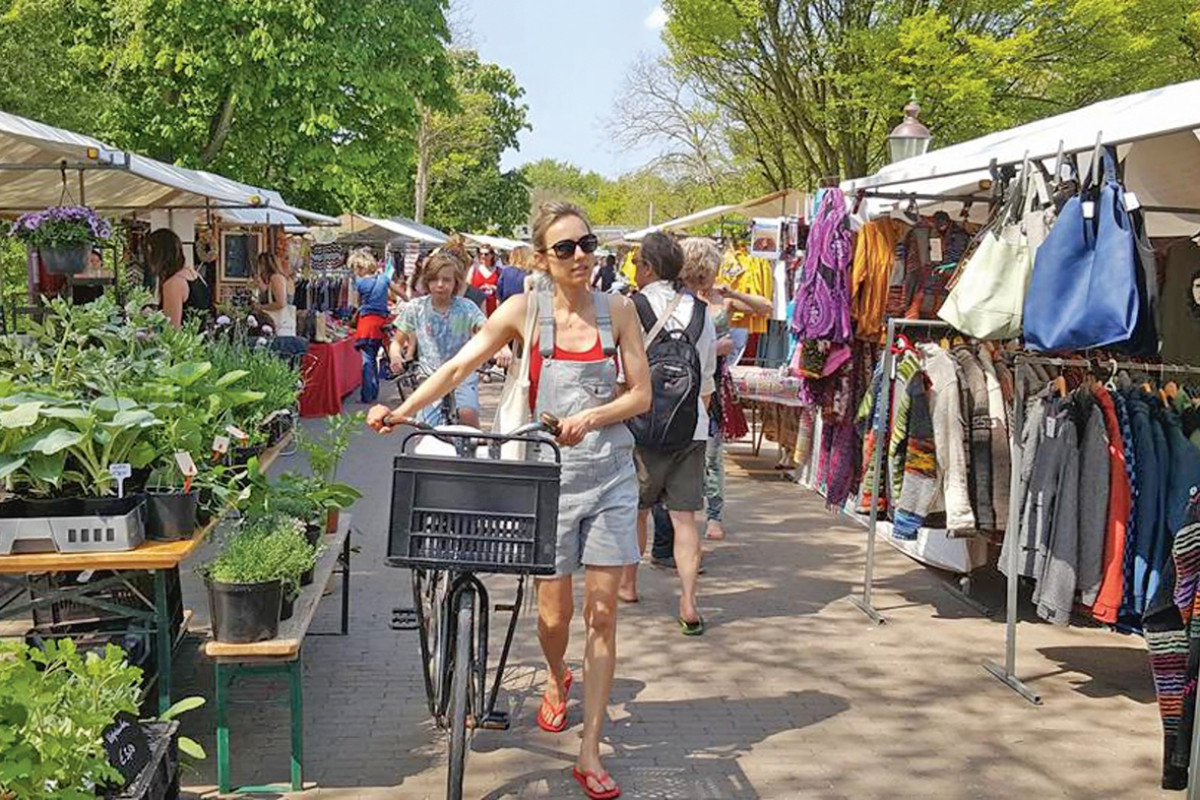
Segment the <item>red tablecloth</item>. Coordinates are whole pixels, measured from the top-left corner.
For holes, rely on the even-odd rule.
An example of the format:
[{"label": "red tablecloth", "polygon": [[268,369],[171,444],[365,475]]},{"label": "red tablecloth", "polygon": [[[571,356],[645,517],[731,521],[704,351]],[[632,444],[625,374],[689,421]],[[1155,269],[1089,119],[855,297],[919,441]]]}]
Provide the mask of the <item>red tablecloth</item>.
[{"label": "red tablecloth", "polygon": [[302,361],[304,384],[300,400],[300,412],[302,417],[311,417],[336,415],[341,412],[343,398],[362,385],[362,362],[360,353],[355,347],[355,337],[348,337],[332,344],[312,343]]}]

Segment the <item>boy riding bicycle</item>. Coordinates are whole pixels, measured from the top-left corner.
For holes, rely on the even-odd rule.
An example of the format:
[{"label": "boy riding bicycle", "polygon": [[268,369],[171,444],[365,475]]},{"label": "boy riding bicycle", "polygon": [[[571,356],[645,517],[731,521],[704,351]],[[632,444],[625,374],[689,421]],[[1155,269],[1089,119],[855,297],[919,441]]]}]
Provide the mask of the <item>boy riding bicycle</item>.
[{"label": "boy riding bicycle", "polygon": [[[407,303],[397,321],[395,335],[389,347],[389,356],[393,374],[401,374],[405,361],[412,358],[414,345],[420,365],[431,374],[454,356],[484,324],[486,319],[479,307],[459,294],[465,285],[469,256],[461,237],[455,237],[432,253],[425,261],[416,279],[418,286],[428,293]],[[478,376],[472,376],[455,390],[454,399],[461,424],[479,428],[479,403]],[[435,426],[455,422],[443,418],[442,408],[438,403],[423,408],[418,415],[421,422]]]}]

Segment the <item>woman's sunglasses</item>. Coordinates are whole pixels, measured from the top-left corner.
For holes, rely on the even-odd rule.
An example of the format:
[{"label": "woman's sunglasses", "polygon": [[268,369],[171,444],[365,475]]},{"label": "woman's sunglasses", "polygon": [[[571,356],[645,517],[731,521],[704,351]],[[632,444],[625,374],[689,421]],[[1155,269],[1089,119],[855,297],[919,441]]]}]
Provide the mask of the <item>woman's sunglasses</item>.
[{"label": "woman's sunglasses", "polygon": [[557,258],[565,260],[573,256],[577,247],[587,254],[593,253],[598,247],[598,238],[593,234],[588,234],[577,240],[562,240],[541,251],[544,253],[552,251]]}]

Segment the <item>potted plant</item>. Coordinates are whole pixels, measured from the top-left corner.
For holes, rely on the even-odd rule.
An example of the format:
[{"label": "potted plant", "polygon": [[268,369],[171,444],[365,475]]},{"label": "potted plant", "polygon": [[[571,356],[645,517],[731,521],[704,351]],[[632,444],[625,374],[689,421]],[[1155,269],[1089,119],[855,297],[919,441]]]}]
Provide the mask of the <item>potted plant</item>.
[{"label": "potted plant", "polygon": [[[342,458],[348,450],[352,434],[360,432],[365,420],[365,414],[361,413],[327,417],[325,433],[320,436],[313,436],[298,428],[296,432],[298,447],[307,454],[311,475],[322,482],[326,488],[333,487],[346,488],[357,495],[356,490],[343,484],[336,484],[336,474]],[[325,506],[327,510],[327,531],[331,533],[337,530],[340,509],[349,506],[333,501],[334,497],[330,496]],[[343,493],[340,500],[350,495]]]},{"label": "potted plant", "polygon": [[270,639],[277,635],[284,590],[294,596],[298,588],[300,573],[312,566],[308,562],[315,558],[314,549],[304,538],[302,522],[268,515],[249,522],[229,537],[219,555],[201,569],[208,591],[214,638],[221,642],[248,643]]},{"label": "potted plant", "polygon": [[59,274],[77,274],[86,268],[90,251],[97,241],[110,239],[111,227],[91,209],[85,206],[56,206],[37,212],[28,213],[19,217],[8,234],[24,242],[29,249],[37,252],[39,259],[49,272]]},{"label": "potted plant", "polygon": [[141,671],[128,664],[121,649],[110,645],[102,656],[96,653],[81,654],[69,639],[45,642],[44,650],[15,642],[0,642],[0,795],[29,800],[64,798],[71,800],[95,799],[99,787],[123,784],[121,773],[109,763],[101,735],[119,713],[137,714]]},{"label": "potted plant", "polygon": [[173,459],[168,466],[154,470],[147,485],[145,535],[149,540],[169,540],[189,538],[194,534],[197,523],[200,491],[194,485],[184,490],[185,481]]}]

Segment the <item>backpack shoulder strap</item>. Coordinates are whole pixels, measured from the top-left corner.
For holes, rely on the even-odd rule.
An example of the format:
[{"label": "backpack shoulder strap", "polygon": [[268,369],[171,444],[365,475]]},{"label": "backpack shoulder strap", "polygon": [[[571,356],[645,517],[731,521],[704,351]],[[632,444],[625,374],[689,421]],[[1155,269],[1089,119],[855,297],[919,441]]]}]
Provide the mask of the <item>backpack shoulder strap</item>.
[{"label": "backpack shoulder strap", "polygon": [[552,297],[544,297],[539,292],[538,303],[539,349],[543,359],[549,359],[553,357],[555,346],[555,331],[553,301]]},{"label": "backpack shoulder strap", "polygon": [[603,292],[593,292],[593,298],[596,314],[598,332],[603,353],[607,357],[612,356],[616,351],[613,333],[612,320],[608,295]]},{"label": "backpack shoulder strap", "polygon": [[637,293],[632,296],[632,300],[639,317],[644,332],[647,332],[653,328],[657,322],[657,318],[648,299],[640,293]]},{"label": "backpack shoulder strap", "polygon": [[707,305],[697,297],[693,296],[693,306],[691,318],[685,332],[692,344],[697,345],[703,332],[704,324],[707,311]]}]

